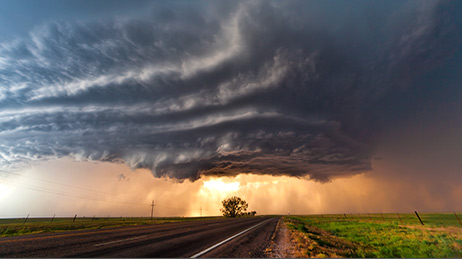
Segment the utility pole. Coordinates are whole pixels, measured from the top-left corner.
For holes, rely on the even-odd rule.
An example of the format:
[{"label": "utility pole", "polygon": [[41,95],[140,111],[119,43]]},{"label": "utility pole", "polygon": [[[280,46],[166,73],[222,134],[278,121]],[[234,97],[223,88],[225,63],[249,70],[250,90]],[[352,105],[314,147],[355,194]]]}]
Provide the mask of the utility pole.
[{"label": "utility pole", "polygon": [[154,200],[153,200],[151,205],[152,209],[151,210],[151,221],[153,218],[153,212],[155,205]]}]

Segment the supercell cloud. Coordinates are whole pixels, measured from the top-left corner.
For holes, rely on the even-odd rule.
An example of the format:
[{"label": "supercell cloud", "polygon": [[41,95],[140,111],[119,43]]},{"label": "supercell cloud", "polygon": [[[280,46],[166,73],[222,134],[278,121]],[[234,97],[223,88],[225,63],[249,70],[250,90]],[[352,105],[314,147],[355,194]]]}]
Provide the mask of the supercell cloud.
[{"label": "supercell cloud", "polygon": [[419,108],[444,104],[446,96],[459,97],[458,87],[442,86],[438,79],[445,70],[448,81],[457,74],[461,40],[460,1],[333,2],[327,1],[261,1],[239,2],[214,1],[159,3],[149,6],[149,15],[116,17],[75,21],[57,20],[39,24],[25,37],[1,41],[0,46],[0,163],[2,170],[19,170],[36,162],[64,157],[87,160],[125,163],[132,168],[149,168],[154,176],[196,180],[202,175],[232,175],[247,173],[306,177],[319,181],[328,181],[334,177],[352,175],[370,170],[381,136],[388,131],[401,125]]}]

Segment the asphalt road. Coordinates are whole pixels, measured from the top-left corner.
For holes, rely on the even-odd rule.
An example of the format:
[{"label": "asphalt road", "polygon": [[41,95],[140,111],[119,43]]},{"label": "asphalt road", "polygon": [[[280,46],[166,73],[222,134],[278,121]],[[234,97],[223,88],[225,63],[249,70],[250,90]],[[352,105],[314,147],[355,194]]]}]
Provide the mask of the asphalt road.
[{"label": "asphalt road", "polygon": [[[0,238],[0,257],[164,257],[190,257],[195,255],[199,257],[264,257],[264,251],[268,245],[279,219],[275,217],[248,217],[250,218],[218,219],[187,222],[123,227],[95,230],[87,230]],[[243,233],[212,249],[209,248],[242,232]]]}]

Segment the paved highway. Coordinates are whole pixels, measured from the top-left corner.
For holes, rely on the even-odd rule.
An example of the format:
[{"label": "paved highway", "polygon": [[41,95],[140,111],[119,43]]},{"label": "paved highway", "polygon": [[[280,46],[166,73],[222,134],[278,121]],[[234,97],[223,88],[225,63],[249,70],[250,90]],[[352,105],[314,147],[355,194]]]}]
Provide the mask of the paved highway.
[{"label": "paved highway", "polygon": [[0,238],[0,257],[165,257],[263,257],[279,218],[275,217],[250,217],[252,218],[219,219],[177,223],[171,223],[150,225],[132,226],[95,230],[87,230]]}]

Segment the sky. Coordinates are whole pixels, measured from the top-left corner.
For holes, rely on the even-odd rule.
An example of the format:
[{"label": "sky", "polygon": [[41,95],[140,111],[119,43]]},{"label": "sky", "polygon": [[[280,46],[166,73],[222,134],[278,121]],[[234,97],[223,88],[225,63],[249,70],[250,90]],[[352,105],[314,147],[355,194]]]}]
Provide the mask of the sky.
[{"label": "sky", "polygon": [[311,213],[404,212],[420,211],[449,212],[462,209],[459,199],[462,193],[462,77],[462,3],[454,1],[407,0],[403,1],[112,1],[4,0],[0,5],[0,217],[45,216],[54,215],[149,216],[151,200],[156,200],[156,216],[179,216],[219,215],[220,200],[236,194],[249,202],[249,209],[261,214]]}]

